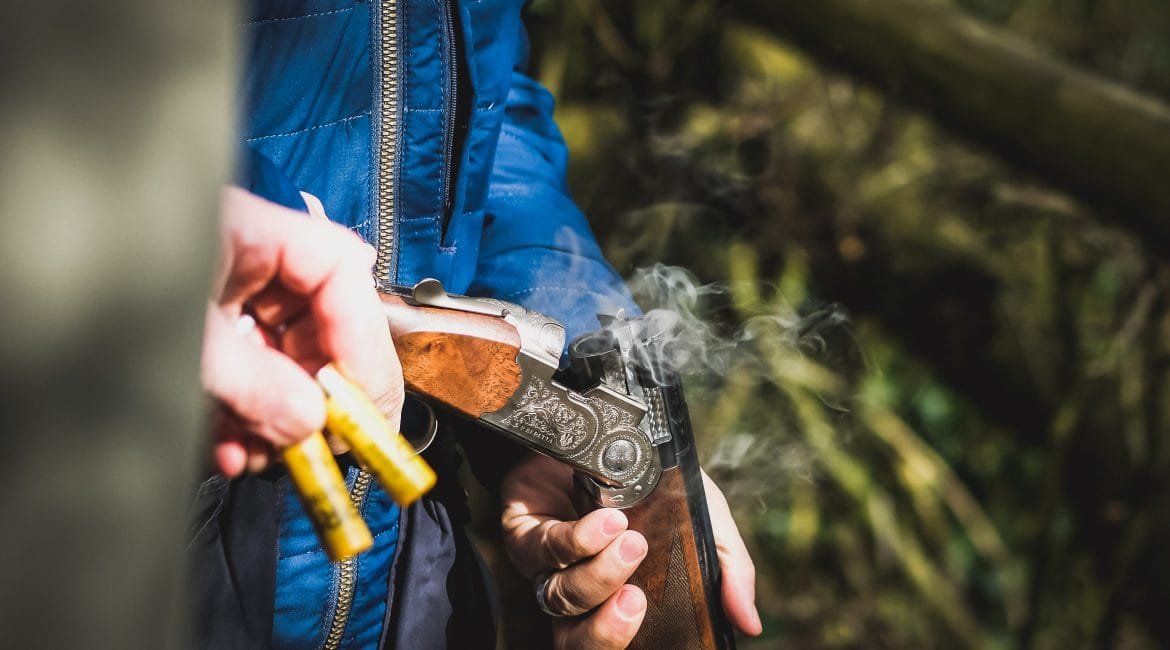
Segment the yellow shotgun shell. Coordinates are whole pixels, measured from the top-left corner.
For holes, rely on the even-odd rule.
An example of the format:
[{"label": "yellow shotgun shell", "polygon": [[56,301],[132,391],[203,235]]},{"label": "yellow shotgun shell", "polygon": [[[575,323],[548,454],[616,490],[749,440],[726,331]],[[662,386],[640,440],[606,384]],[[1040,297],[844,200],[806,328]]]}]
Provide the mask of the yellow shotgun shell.
[{"label": "yellow shotgun shell", "polygon": [[370,548],[373,542],[370,532],[354,505],[341,472],[322,433],[318,432],[299,443],[285,447],[281,451],[288,472],[304,507],[330,559],[336,561],[347,559]]},{"label": "yellow shotgun shell", "polygon": [[315,376],[326,395],[326,428],[350,446],[351,452],[360,464],[370,472],[397,503],[404,507],[412,503],[433,487],[437,476],[424,459],[417,455],[410,444],[400,433],[393,430],[388,421],[362,390],[348,380],[333,365],[325,365]]}]

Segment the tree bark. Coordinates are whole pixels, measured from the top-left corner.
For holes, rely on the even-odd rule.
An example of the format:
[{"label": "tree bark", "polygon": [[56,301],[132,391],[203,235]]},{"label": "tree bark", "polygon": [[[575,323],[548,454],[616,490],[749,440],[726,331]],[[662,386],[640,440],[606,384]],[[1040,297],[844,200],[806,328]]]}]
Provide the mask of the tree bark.
[{"label": "tree bark", "polygon": [[190,648],[183,585],[187,573],[186,528],[205,438],[206,406],[199,380],[200,339],[215,254],[219,188],[227,177],[232,152],[236,3],[130,0],[41,2],[23,0],[0,4],[0,99],[0,414],[0,512],[5,513],[0,545],[0,621],[5,648]]},{"label": "tree bark", "polygon": [[738,0],[738,14],[790,40],[822,62],[892,91],[900,99],[933,115],[941,125],[964,134],[1005,159],[1094,205],[1107,217],[1147,238],[1154,248],[1170,244],[1170,108],[1158,100],[1052,59],[1017,37],[988,26],[948,6],[908,0]]}]

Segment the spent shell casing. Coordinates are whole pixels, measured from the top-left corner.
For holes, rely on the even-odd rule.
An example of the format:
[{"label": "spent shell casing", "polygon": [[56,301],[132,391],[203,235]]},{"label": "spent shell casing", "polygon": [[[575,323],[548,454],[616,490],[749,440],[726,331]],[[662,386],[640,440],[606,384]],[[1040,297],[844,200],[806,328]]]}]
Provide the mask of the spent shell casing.
[{"label": "spent shell casing", "polygon": [[301,442],[282,448],[281,454],[292,482],[326,552],[332,561],[341,561],[369,549],[373,542],[370,532],[351,500],[344,478],[322,433],[318,432]]},{"label": "spent shell casing", "polygon": [[350,446],[351,452],[360,464],[375,477],[387,492],[403,508],[412,503],[433,487],[437,476],[424,459],[417,455],[408,441],[398,432],[392,429],[390,423],[363,391],[347,379],[332,365],[325,365],[315,376],[326,395],[326,428]]}]

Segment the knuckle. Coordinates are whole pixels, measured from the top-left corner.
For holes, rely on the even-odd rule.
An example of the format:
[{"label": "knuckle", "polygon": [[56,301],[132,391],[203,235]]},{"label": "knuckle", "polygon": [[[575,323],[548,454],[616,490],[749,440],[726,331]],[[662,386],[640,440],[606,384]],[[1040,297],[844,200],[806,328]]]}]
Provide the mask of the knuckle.
[{"label": "knuckle", "polygon": [[575,526],[573,529],[568,541],[569,546],[573,554],[578,558],[582,558],[596,555],[601,549],[594,547],[588,536],[588,531],[585,526]]},{"label": "knuckle", "polygon": [[338,261],[337,272],[353,277],[362,277],[369,276],[376,260],[376,253],[372,247],[357,238],[356,235],[352,235],[352,241],[349,237],[337,247],[336,254]]},{"label": "knuckle", "polygon": [[552,623],[553,648],[557,650],[566,650],[572,648],[580,648],[584,647],[584,643],[578,639],[577,625],[572,622],[554,619]]},{"label": "knuckle", "polygon": [[371,399],[382,413],[390,419],[396,430],[401,427],[394,423],[400,421],[405,398],[404,392],[399,386],[393,386],[380,391],[375,395],[371,395]]},{"label": "knuckle", "polygon": [[501,525],[503,532],[503,538],[504,546],[510,553],[523,547],[526,535],[525,529],[517,522],[517,518],[506,509],[501,516]]},{"label": "knuckle", "polygon": [[566,555],[560,547],[561,546],[555,544],[547,544],[543,545],[545,558],[545,563],[549,566],[555,569],[563,569],[569,566],[572,562],[566,559]]},{"label": "knuckle", "polygon": [[611,616],[606,616],[599,612],[593,616],[589,622],[586,632],[588,637],[586,647],[598,649],[605,648],[625,648],[630,642],[634,633],[627,624]]},{"label": "knuckle", "polygon": [[252,205],[248,205],[247,197],[238,197],[226,203],[221,223],[224,237],[230,241],[234,253],[239,257],[251,252],[259,251],[270,245],[270,235],[263,226],[263,218]]},{"label": "knuckle", "polygon": [[594,647],[601,648],[625,648],[628,643],[628,639],[616,629],[616,626],[608,625],[599,625],[594,627],[593,639],[595,644]]},{"label": "knuckle", "polygon": [[547,563],[553,568],[562,569],[570,565],[577,559],[572,549],[572,540],[571,531],[566,531],[565,527],[571,525],[566,522],[558,522],[545,529],[541,547],[543,548]]},{"label": "knuckle", "polygon": [[568,616],[575,616],[590,610],[593,606],[589,600],[588,595],[579,583],[569,578],[564,573],[558,573],[553,575],[548,584],[547,603],[552,610]]},{"label": "knuckle", "polygon": [[331,222],[324,222],[323,226],[328,229],[331,244],[338,250],[344,252],[349,259],[361,258],[373,252],[373,248],[352,231],[341,225]]},{"label": "knuckle", "polygon": [[250,279],[262,269],[267,252],[266,247],[271,244],[259,231],[259,229],[248,226],[244,226],[233,231],[231,235],[230,245],[233,280]]},{"label": "knuckle", "polygon": [[268,422],[258,420],[248,423],[247,428],[248,432],[252,435],[268,441],[276,445],[283,445],[295,442],[295,440]]},{"label": "knuckle", "polygon": [[366,242],[359,239],[358,242],[359,245],[357,258],[360,265],[367,269],[373,266],[377,257],[377,253],[375,248]]},{"label": "knuckle", "polygon": [[736,548],[717,545],[717,551],[721,565],[725,566],[727,571],[734,573],[746,579],[754,582],[756,574],[756,568],[753,560],[745,547],[741,544]]}]

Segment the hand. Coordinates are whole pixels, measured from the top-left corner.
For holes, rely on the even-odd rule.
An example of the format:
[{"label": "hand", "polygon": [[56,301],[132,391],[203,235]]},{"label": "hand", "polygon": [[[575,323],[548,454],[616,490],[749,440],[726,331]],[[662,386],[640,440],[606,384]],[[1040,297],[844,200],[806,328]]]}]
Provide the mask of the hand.
[{"label": "hand", "polygon": [[324,397],[311,375],[325,363],[335,362],[360,385],[397,428],[403,397],[403,382],[400,366],[371,276],[374,250],[340,225],[310,219],[303,214],[265,201],[238,188],[227,188],[221,196],[221,264],[218,288],[208,306],[200,372],[205,390],[220,402],[213,434],[215,465],[228,478],[266,466],[275,448],[296,442],[323,428],[325,418]]},{"label": "hand", "polygon": [[[550,610],[576,618],[554,618],[553,625],[554,645],[559,648],[625,648],[633,638],[646,612],[646,598],[638,587],[625,584],[647,553],[647,542],[639,532],[627,530],[626,516],[618,509],[597,509],[581,517],[573,505],[572,469],[544,456],[533,455],[514,468],[505,478],[500,489],[503,503],[502,521],[505,548],[514,565],[528,579],[550,570],[546,601]],[[731,623],[746,634],[756,635],[763,631],[755,607],[754,566],[739,535],[722,492],[704,475],[719,561],[723,572],[722,604]]]}]

